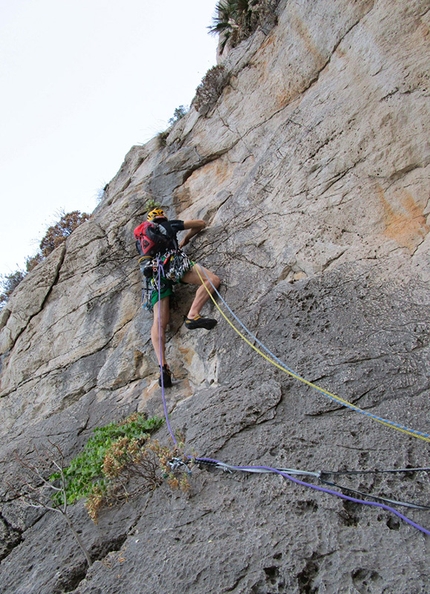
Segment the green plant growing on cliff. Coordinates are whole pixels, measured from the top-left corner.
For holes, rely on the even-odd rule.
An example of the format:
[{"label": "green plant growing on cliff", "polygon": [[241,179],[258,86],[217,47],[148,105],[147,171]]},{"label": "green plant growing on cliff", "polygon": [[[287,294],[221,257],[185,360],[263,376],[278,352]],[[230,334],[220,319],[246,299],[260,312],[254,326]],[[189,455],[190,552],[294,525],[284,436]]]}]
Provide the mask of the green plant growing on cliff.
[{"label": "green plant growing on cliff", "polygon": [[170,488],[177,489],[187,492],[190,486],[189,479],[188,459],[183,455],[181,444],[174,447],[163,446],[156,440],[148,439],[144,442],[140,439],[122,437],[112,443],[106,452],[103,463],[103,471],[104,481],[96,484],[85,503],[89,516],[97,524],[99,514],[102,509],[154,490],[166,481]]},{"label": "green plant growing on cliff", "polygon": [[[89,566],[92,562],[89,552],[70,518],[69,506],[82,498],[87,497],[86,507],[91,518],[96,521],[99,508],[106,502],[111,504],[124,498],[126,490],[125,477],[129,479],[135,475],[143,479],[136,492],[144,491],[156,487],[161,479],[157,474],[160,468],[158,458],[150,459],[144,452],[158,451],[155,447],[143,449],[151,434],[162,425],[163,420],[155,417],[148,419],[142,414],[134,413],[122,421],[95,429],[93,436],[89,439],[81,453],[65,466],[63,453],[59,446],[49,441],[49,445],[41,451],[34,448],[33,460],[29,461],[16,453],[15,459],[21,469],[18,480],[13,484],[8,485],[12,493],[27,505],[34,508],[60,513],[65,519]],[[131,490],[128,496],[135,494]]]},{"label": "green plant growing on cliff", "polygon": [[45,259],[43,255],[39,252],[38,252],[33,256],[27,257],[26,260],[26,273],[28,273],[32,271],[37,265]]},{"label": "green plant growing on cliff", "polygon": [[220,36],[220,51],[222,54],[228,41],[234,47],[239,41],[240,34],[238,20],[239,13],[236,0],[222,0],[217,3],[215,10],[216,12],[211,26],[209,26],[209,34]]},{"label": "green plant growing on cliff", "polygon": [[171,131],[173,126],[188,113],[189,108],[185,106],[181,105],[179,107],[175,108],[173,116],[168,120],[168,128],[163,131],[158,133],[157,137],[160,144],[160,147],[164,148],[167,142],[167,138]]},{"label": "green plant growing on cliff", "polygon": [[[107,452],[118,439],[124,438],[138,440],[139,443],[144,443],[152,432],[156,431],[163,424],[163,420],[155,417],[148,419],[142,414],[134,413],[120,423],[112,423],[94,430],[94,434],[86,443],[81,453],[77,455],[63,471],[65,484],[65,496],[68,504],[72,504],[82,498],[87,497],[97,489],[105,490],[106,478],[103,472],[104,460]],[[54,483],[62,479],[60,473],[56,472],[50,476],[50,481]],[[53,498],[54,503],[61,504],[62,493],[56,493]]]},{"label": "green plant growing on cliff", "polygon": [[148,199],[146,203],[145,204],[145,208],[147,212],[148,212],[156,208],[162,208],[161,204],[155,200],[153,199]]},{"label": "green plant growing on cliff", "polygon": [[265,24],[271,20],[273,25],[275,21],[274,12],[280,0],[220,0],[217,4],[215,10],[212,25],[208,27],[210,34],[218,35],[220,39],[220,51],[222,54],[227,43],[232,47],[234,47],[247,38],[260,26]]}]

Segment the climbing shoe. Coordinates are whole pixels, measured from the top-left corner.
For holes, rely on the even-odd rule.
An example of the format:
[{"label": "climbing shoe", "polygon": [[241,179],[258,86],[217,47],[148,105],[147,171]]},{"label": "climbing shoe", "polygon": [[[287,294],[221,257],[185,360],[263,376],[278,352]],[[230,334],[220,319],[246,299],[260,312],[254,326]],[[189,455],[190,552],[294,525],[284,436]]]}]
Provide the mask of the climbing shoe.
[{"label": "climbing shoe", "polygon": [[203,317],[199,315],[192,319],[185,317],[185,326],[189,329],[203,328],[209,330],[215,327],[217,320]]},{"label": "climbing shoe", "polygon": [[167,364],[161,368],[161,371],[160,376],[158,382],[159,386],[164,386],[164,388],[171,387],[172,385],[171,372]]}]

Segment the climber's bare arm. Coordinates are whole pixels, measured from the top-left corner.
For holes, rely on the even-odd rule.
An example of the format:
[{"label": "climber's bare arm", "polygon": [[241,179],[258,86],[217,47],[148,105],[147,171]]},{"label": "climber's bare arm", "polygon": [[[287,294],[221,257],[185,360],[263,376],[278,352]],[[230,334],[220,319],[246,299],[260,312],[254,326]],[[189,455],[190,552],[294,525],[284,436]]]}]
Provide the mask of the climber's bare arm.
[{"label": "climber's bare arm", "polygon": [[206,224],[204,220],[188,220],[184,222],[184,229],[189,231],[184,238],[180,243],[179,246],[181,248],[187,245],[192,237],[193,237],[205,228]]}]

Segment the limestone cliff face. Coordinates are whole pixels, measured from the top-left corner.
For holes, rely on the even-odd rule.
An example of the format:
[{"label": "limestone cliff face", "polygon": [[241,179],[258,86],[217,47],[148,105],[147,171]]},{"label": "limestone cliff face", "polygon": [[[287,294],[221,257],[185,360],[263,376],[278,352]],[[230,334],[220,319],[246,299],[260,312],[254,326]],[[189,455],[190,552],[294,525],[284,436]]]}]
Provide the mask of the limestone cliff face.
[{"label": "limestone cliff face", "polygon": [[[3,559],[0,578],[1,592],[151,593],[406,592],[424,592],[428,586],[428,537],[386,511],[357,505],[283,481],[274,475],[236,476],[195,469],[189,498],[164,490],[105,513],[97,527],[91,524],[81,504],[72,513],[96,562],[89,571],[58,516],[27,513],[8,487],[18,471],[11,458],[14,450],[28,456],[48,438],[60,446],[67,457],[75,455],[94,429],[136,410],[163,414],[156,363],[149,337],[151,317],[141,306],[141,281],[131,231],[144,217],[147,198],[158,200],[173,218],[204,218],[209,227],[186,248],[191,257],[222,277],[221,296],[264,344],[297,373],[375,415],[429,433],[430,356],[429,111],[429,0],[323,0],[283,1],[279,4],[277,24],[269,31],[260,30],[229,53],[224,63],[226,85],[204,116],[194,108],[172,128],[164,147],[158,138],[131,149],[90,220],[82,225],[22,282],[0,317],[0,390]],[[183,431],[190,451],[229,463],[315,470],[429,467],[428,443],[344,408],[272,366],[242,341],[211,303],[205,310],[219,320],[216,330],[189,332],[181,325],[194,291],[181,287],[172,311],[167,350],[176,385],[167,393],[171,425]],[[347,482],[350,487],[396,499],[430,503],[427,473],[403,475],[362,475]],[[430,528],[428,512],[402,509],[413,521]],[[165,428],[159,438],[169,441]]]}]

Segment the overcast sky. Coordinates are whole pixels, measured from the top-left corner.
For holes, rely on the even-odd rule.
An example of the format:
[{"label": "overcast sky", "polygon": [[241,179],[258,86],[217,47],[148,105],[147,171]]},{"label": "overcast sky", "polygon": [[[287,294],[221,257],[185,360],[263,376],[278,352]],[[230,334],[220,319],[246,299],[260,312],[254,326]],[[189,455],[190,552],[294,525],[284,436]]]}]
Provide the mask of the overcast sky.
[{"label": "overcast sky", "polygon": [[0,274],[7,274],[25,266],[25,258],[35,254],[48,226],[58,220],[60,211],[80,210],[91,213],[97,204],[97,194],[119,169],[128,150],[135,144],[143,144],[167,127],[176,107],[189,105],[204,75],[216,62],[216,38],[208,34],[217,0],[116,0],[0,0],[0,181],[1,203],[0,228]]}]

